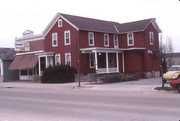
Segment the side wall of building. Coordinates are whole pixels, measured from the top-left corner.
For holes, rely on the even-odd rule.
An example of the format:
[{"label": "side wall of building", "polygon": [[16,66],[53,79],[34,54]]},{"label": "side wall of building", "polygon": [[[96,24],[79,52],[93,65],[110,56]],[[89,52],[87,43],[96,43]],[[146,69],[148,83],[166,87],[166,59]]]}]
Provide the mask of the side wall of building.
[{"label": "side wall of building", "polygon": [[16,71],[11,71],[8,69],[10,65],[12,62],[13,61],[8,60],[4,60],[3,63],[3,81],[6,81],[4,82],[9,81],[13,81],[18,80],[18,75],[19,77],[18,72],[19,71],[14,70]]}]

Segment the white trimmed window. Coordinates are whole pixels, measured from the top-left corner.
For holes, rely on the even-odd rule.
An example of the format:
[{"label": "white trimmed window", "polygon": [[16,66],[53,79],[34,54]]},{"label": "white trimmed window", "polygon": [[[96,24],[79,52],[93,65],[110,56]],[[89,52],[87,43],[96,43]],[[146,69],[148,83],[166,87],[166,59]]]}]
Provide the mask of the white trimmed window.
[{"label": "white trimmed window", "polygon": [[150,45],[154,45],[154,32],[149,32],[149,35]]},{"label": "white trimmed window", "polygon": [[71,67],[71,53],[65,53],[65,65],[70,65]]},{"label": "white trimmed window", "polygon": [[55,54],[55,65],[60,65],[61,63],[61,61],[60,54]]},{"label": "white trimmed window", "polygon": [[47,56],[47,67],[52,66],[53,66],[53,59],[50,55],[48,58]]},{"label": "white trimmed window", "polygon": [[64,31],[64,37],[65,45],[70,45],[71,41],[70,36],[70,30],[66,30],[68,31]]},{"label": "white trimmed window", "polygon": [[58,34],[56,33],[52,33],[52,47],[54,47],[58,46]]},{"label": "white trimmed window", "polygon": [[58,27],[62,27],[62,19],[59,19],[58,22]]},{"label": "white trimmed window", "polygon": [[127,36],[128,46],[133,46],[134,44],[134,37],[133,33],[128,33]]},{"label": "white trimmed window", "polygon": [[89,46],[94,46],[94,33],[92,32],[88,32],[88,40]]},{"label": "white trimmed window", "polygon": [[109,35],[108,34],[104,34],[104,46],[107,47],[109,46]]},{"label": "white trimmed window", "polygon": [[118,35],[114,35],[114,48],[119,48],[119,40]]},{"label": "white trimmed window", "polygon": [[90,53],[89,56],[89,64],[90,68],[95,68],[95,54],[94,53]]}]

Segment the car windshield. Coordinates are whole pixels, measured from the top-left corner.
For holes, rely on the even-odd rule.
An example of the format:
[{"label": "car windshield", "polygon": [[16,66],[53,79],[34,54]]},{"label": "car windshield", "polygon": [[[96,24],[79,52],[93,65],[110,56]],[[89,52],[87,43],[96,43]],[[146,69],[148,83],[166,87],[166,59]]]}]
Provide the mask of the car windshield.
[{"label": "car windshield", "polygon": [[180,71],[180,67],[172,67],[167,70],[171,71]]}]

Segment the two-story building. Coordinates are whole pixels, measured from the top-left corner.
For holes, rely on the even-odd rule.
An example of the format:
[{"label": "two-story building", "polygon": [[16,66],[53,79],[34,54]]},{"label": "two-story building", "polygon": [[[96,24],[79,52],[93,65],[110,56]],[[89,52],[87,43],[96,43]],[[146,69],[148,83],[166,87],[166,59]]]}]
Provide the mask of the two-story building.
[{"label": "two-story building", "polygon": [[159,75],[160,68],[158,55],[159,53],[159,44],[158,35],[161,31],[156,23],[154,18],[120,24],[120,23],[89,18],[59,13],[57,13],[42,33],[38,35],[34,35],[32,31],[28,30],[23,33],[23,37],[15,39],[15,47],[18,52],[14,60],[9,69],[12,70],[19,70],[20,78],[22,80],[32,80],[34,75],[42,75],[44,69],[48,67],[49,65],[66,64],[77,68],[78,72],[83,75],[93,74],[100,75],[104,74],[117,73],[136,74],[142,77],[154,77]]}]

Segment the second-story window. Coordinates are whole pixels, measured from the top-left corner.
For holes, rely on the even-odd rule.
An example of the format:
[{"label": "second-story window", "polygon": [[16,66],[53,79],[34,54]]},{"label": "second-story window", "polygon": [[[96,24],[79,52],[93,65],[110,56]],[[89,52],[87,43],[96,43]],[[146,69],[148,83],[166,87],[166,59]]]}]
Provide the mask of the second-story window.
[{"label": "second-story window", "polygon": [[109,45],[109,35],[108,34],[104,34],[104,46],[108,47]]},{"label": "second-story window", "polygon": [[133,46],[134,44],[134,37],[133,33],[128,33],[127,36],[128,46]]},{"label": "second-story window", "polygon": [[150,45],[154,45],[154,32],[149,32],[149,37]]},{"label": "second-story window", "polygon": [[119,48],[119,40],[118,35],[114,35],[114,48]]},{"label": "second-story window", "polygon": [[70,45],[71,41],[70,36],[70,30],[66,30],[68,31],[64,31],[64,37],[65,45]]},{"label": "second-story window", "polygon": [[54,47],[58,46],[58,34],[56,33],[52,33],[52,47]]},{"label": "second-story window", "polygon": [[89,46],[94,46],[94,33],[92,32],[88,32],[88,40]]}]

